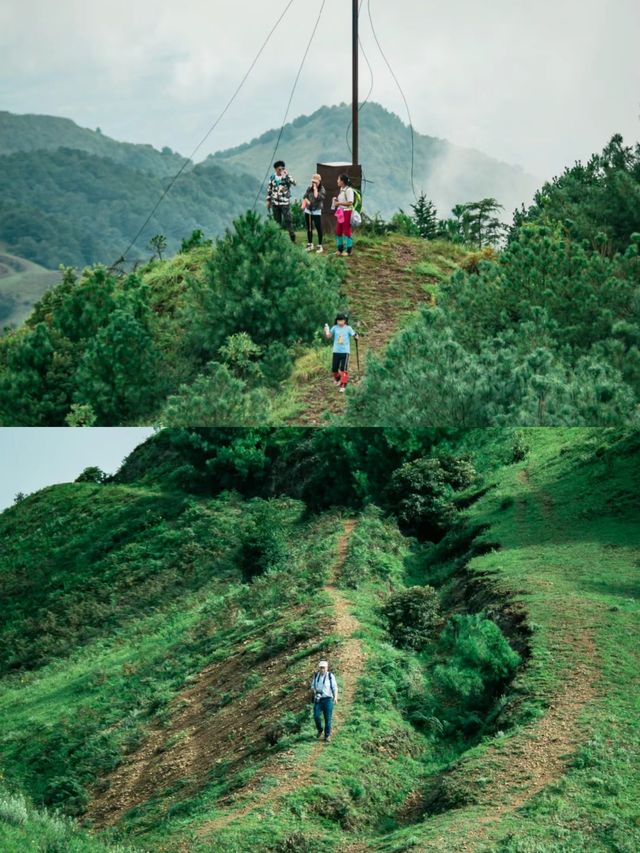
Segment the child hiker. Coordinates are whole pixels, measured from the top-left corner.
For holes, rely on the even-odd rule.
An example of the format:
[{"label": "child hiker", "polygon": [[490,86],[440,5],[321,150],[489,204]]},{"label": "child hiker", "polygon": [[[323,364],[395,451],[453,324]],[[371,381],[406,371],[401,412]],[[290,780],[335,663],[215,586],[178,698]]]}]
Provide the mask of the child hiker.
[{"label": "child hiker", "polygon": [[358,341],[358,336],[354,329],[348,324],[348,317],[342,313],[337,315],[334,326],[330,328],[326,323],[324,327],[324,334],[327,339],[333,339],[333,354],[332,371],[335,383],[341,393],[345,392],[348,381],[348,373],[350,353],[350,338],[354,337]]},{"label": "child hiker", "polygon": [[338,179],[339,195],[332,200],[332,207],[335,211],[336,219],[336,235],[337,255],[342,257],[346,248],[347,257],[351,255],[353,244],[351,220],[354,208],[355,194],[349,177],[345,174],[341,174]]},{"label": "child hiker", "polygon": [[313,251],[313,233],[314,225],[318,235],[318,253],[323,253],[323,237],[322,212],[326,191],[322,184],[322,180],[320,174],[314,174],[302,200],[301,205],[305,215],[305,220],[307,228],[307,252]]}]

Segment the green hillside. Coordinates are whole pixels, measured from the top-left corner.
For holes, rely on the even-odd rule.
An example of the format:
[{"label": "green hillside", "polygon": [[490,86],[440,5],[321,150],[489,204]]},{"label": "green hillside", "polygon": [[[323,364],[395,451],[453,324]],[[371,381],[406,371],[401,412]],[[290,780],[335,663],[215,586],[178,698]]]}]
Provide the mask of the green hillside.
[{"label": "green hillside", "polygon": [[[161,432],[135,451],[118,476],[106,482],[92,470],[74,484],[49,487],[0,514],[0,582],[5,608],[1,632],[0,845],[3,850],[132,851],[310,851],[320,846],[337,851],[461,850],[499,853],[634,852],[638,846],[638,607],[640,434],[628,430],[476,430],[470,431],[208,430]],[[319,656],[330,656],[341,690],[331,744],[316,742],[305,685]]]},{"label": "green hillside", "polygon": [[[62,264],[77,267],[98,263],[111,265],[119,258],[144,222],[166,187],[167,179],[124,163],[76,149],[60,148],[53,150],[21,152],[0,156],[0,238],[11,252],[53,269]],[[157,232],[166,235],[169,252],[175,252],[183,239],[199,228],[210,234],[220,234],[255,198],[257,183],[248,175],[239,175],[217,165],[200,165],[186,172],[176,184],[167,203],[161,205],[132,249],[127,260],[148,259],[153,252],[147,243]]]},{"label": "green hillside", "polygon": [[[500,162],[480,152],[456,146],[447,141],[415,132],[415,186],[418,193],[423,191],[436,203],[441,217],[447,217],[453,205],[493,196],[506,208],[508,218],[514,209],[530,201],[539,182],[520,168]],[[394,114],[375,103],[369,103],[361,110],[361,160],[368,183],[365,187],[365,208],[371,216],[377,212],[388,218],[400,208],[407,210],[415,200],[411,186],[411,130]],[[318,162],[351,162],[346,136],[351,117],[351,108],[344,105],[323,107],[309,116],[301,116],[284,127],[278,153],[286,160],[288,169],[298,182],[300,195],[304,192]],[[270,164],[279,129],[273,129],[244,145],[217,153],[210,158],[215,162],[234,163],[261,180]]]},{"label": "green hillside", "polygon": [[31,152],[69,148],[106,158],[137,171],[150,173],[160,177],[172,176],[183,166],[184,158],[167,147],[160,151],[151,146],[117,141],[103,134],[99,129],[93,130],[80,127],[70,119],[43,115],[18,115],[0,110],[0,155],[22,152]]},{"label": "green hillside", "polygon": [[0,252],[0,329],[8,327],[17,327],[28,317],[34,306],[41,298],[47,289],[56,284],[60,279],[60,273],[48,270],[22,258]]}]

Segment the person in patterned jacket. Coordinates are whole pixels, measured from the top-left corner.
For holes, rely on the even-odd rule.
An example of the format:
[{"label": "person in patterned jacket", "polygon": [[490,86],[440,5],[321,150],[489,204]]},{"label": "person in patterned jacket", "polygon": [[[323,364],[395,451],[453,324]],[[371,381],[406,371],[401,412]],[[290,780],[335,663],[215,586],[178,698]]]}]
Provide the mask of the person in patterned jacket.
[{"label": "person in patterned jacket", "polygon": [[266,201],[267,209],[272,211],[275,221],[288,232],[293,243],[297,240],[293,227],[291,212],[291,187],[296,186],[296,182],[287,172],[284,161],[280,160],[274,163],[275,173],[271,176],[268,188]]}]

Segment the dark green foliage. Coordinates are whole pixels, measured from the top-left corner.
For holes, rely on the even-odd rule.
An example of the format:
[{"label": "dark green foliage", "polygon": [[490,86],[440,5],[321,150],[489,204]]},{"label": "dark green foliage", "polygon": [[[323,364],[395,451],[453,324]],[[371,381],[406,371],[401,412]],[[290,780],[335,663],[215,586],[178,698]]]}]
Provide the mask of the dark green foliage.
[{"label": "dark green foliage", "polygon": [[627,250],[632,233],[640,231],[640,143],[632,147],[625,146],[621,135],[615,135],[601,154],[594,155],[586,165],[579,162],[543,187],[535,196],[533,205],[526,211],[516,212],[511,239],[517,238],[518,229],[526,222],[553,226],[557,224],[569,238],[585,242],[594,250],[609,255]]},{"label": "dark green foliage", "polygon": [[406,463],[394,471],[389,487],[388,502],[405,530],[422,538],[437,540],[452,523],[457,512],[453,500],[453,492],[471,485],[475,477],[475,470],[468,459],[459,459],[447,457],[423,457]]},{"label": "dark green foliage", "polygon": [[256,500],[249,507],[249,513],[250,521],[243,541],[239,560],[244,580],[249,581],[272,570],[286,567],[287,559],[287,552],[284,527],[278,522],[277,517],[267,502]]},{"label": "dark green foliage", "polygon": [[[80,266],[98,263],[112,264],[120,256],[164,191],[165,181],[159,177],[82,151],[61,148],[53,151],[24,152],[1,156],[2,192],[0,200],[0,239],[14,253],[54,270],[61,264]],[[169,251],[177,251],[183,237],[197,228],[219,235],[233,218],[241,213],[255,194],[256,180],[245,175],[231,174],[222,166],[201,164],[185,172],[172,189],[170,197],[157,211],[129,255],[129,260],[147,257],[147,243],[154,234],[166,234]]]},{"label": "dark green foliage", "polygon": [[167,246],[167,240],[165,236],[161,234],[156,234],[149,240],[149,245],[158,255],[159,260],[162,261],[162,252],[166,250]]},{"label": "dark green foliage", "polygon": [[411,207],[413,211],[413,219],[420,235],[424,239],[433,239],[437,236],[438,228],[437,210],[433,202],[427,199],[426,194],[423,192]]},{"label": "dark green foliage", "polygon": [[210,240],[206,240],[202,229],[195,229],[189,237],[182,240],[180,248],[180,253],[189,253],[192,249],[204,246],[212,246],[213,242]]},{"label": "dark green foliage", "polygon": [[504,237],[507,229],[497,214],[504,207],[494,198],[485,198],[480,201],[458,204],[452,210],[453,218],[439,223],[437,230],[438,236],[457,242],[478,247],[498,245]]},{"label": "dark green foliage", "polygon": [[181,386],[178,393],[169,397],[160,418],[163,425],[169,427],[188,427],[194,425],[246,426],[264,423],[268,420],[269,403],[267,394],[261,389],[251,389],[244,380],[234,376],[224,364],[210,362],[206,373],[197,377],[188,385]]},{"label": "dark green foliage", "polygon": [[146,287],[136,275],[129,276],[121,285],[102,268],[97,268],[78,278],[68,269],[60,286],[48,292],[38,305],[26,326],[15,334],[0,339],[0,422],[24,425],[43,424],[62,425],[68,416],[74,422],[122,423],[135,418],[148,409],[158,390],[158,355],[151,334],[152,320]]},{"label": "dark green foliage", "polygon": [[434,588],[429,586],[420,587],[414,586],[391,595],[383,607],[382,612],[388,623],[388,629],[394,644],[401,648],[409,648],[419,651],[432,639],[435,626],[439,618],[439,599],[438,594]]},{"label": "dark green foliage", "polygon": [[302,341],[312,341],[314,332],[338,301],[340,276],[337,269],[305,254],[291,244],[287,235],[273,223],[249,212],[234,223],[234,228],[220,241],[210,262],[206,281],[194,290],[193,299],[196,315],[189,346],[197,351],[203,359],[214,357],[227,338],[240,332],[247,332],[256,345],[266,347],[276,340],[286,346]]},{"label": "dark green foliage", "polygon": [[97,466],[91,466],[84,469],[75,481],[76,483],[85,482],[100,485],[104,483],[108,476]]},{"label": "dark green foliage", "polygon": [[436,657],[441,661],[434,666],[431,678],[435,701],[433,714],[445,723],[450,733],[461,732],[468,736],[478,732],[482,727],[489,711],[520,663],[520,657],[511,647],[497,625],[482,614],[468,615],[454,615],[447,623],[436,644]]},{"label": "dark green foliage", "polygon": [[361,391],[350,398],[350,423],[388,425],[390,410],[396,423],[404,426],[443,423],[460,426],[518,425],[609,425],[631,420],[640,395],[640,302],[637,297],[640,263],[635,246],[611,260],[567,241],[543,228],[528,226],[521,229],[497,263],[482,263],[479,274],[456,272],[450,283],[441,287],[438,309],[423,309],[417,319],[392,340],[382,363],[371,359]]}]

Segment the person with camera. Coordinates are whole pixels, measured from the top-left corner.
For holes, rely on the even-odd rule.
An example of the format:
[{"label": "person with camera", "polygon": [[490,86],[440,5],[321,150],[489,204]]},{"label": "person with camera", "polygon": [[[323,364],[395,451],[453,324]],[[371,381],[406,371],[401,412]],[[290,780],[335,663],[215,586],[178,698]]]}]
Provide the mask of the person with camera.
[{"label": "person with camera", "polygon": [[275,220],[284,230],[288,231],[291,241],[295,243],[296,237],[293,225],[291,211],[291,187],[296,186],[296,182],[287,172],[284,161],[280,160],[274,163],[275,173],[271,176],[267,192],[266,205],[268,210],[272,211]]},{"label": "person with camera", "polygon": [[338,687],[334,674],[329,671],[327,660],[321,660],[311,682],[311,691],[313,695],[314,707],[313,715],[317,731],[317,738],[321,739],[324,734],[325,743],[330,741],[332,726],[332,718],[334,705],[338,700]]}]

